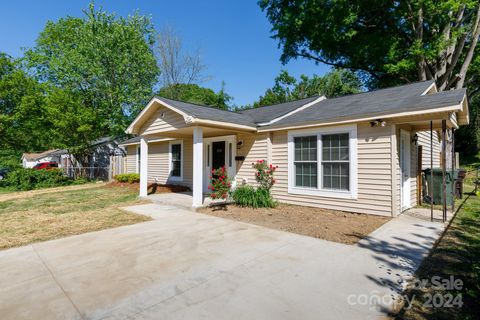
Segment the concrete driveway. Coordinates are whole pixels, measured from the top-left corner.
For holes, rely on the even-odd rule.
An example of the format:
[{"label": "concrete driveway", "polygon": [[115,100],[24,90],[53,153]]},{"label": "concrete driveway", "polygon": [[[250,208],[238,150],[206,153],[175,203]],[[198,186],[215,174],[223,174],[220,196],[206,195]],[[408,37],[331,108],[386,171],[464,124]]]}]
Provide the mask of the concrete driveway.
[{"label": "concrete driveway", "polygon": [[[382,317],[391,306],[391,298],[397,299],[405,281],[416,268],[443,228],[443,224],[429,222],[406,216],[394,219],[355,246],[345,245],[208,216],[172,207],[152,204],[134,207],[133,211],[150,213],[155,217],[154,221],[45,242],[0,252],[0,313],[2,319],[372,319]],[[375,296],[384,300],[380,305],[375,303]]]}]

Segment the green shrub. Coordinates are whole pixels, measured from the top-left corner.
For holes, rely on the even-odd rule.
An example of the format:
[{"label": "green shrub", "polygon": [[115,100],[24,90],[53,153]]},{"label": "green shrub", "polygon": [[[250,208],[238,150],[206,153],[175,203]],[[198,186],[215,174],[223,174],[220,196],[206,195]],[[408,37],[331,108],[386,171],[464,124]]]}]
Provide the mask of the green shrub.
[{"label": "green shrub", "polygon": [[127,174],[120,174],[115,176],[114,179],[119,182],[126,183],[136,183],[140,181],[140,175],[136,173],[131,173]]},{"label": "green shrub", "polygon": [[276,201],[273,199],[268,189],[262,188],[255,188],[249,185],[244,185],[238,187],[231,193],[234,203],[239,206],[243,207],[262,208],[272,208],[277,205]]},{"label": "green shrub", "polygon": [[9,173],[6,178],[2,182],[2,186],[8,188],[15,190],[30,190],[34,189],[51,187],[60,186],[71,184],[71,180],[64,174],[62,170],[58,169],[46,170],[39,170],[20,168],[22,169],[17,169]]}]

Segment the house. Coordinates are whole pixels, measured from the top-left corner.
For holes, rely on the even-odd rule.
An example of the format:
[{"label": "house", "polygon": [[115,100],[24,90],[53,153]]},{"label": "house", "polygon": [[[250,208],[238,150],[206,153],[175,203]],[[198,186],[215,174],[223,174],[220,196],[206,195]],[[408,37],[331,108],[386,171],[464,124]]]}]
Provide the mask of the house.
[{"label": "house", "polygon": [[57,149],[53,149],[42,152],[38,153],[23,153],[21,160],[23,168],[33,168],[36,164],[44,162],[50,162],[50,161],[58,163],[60,168],[64,162],[63,160],[68,152],[65,150]]},{"label": "house", "polygon": [[[467,98],[465,89],[438,92],[433,80],[330,99],[317,97],[237,112],[225,111],[155,96],[130,125],[125,133],[138,136],[123,143],[127,151],[127,172],[140,172],[140,196],[147,196],[147,182],[181,184],[192,188],[194,208],[202,205],[212,168],[225,166],[235,183],[255,183],[252,162],[261,159],[278,166],[275,185],[272,190],[273,196],[281,202],[361,213],[394,216],[416,204],[420,188],[417,183],[420,159],[423,167],[430,167],[431,149],[435,168],[441,164],[440,157],[452,152],[453,130],[469,122]],[[450,157],[444,164],[452,167],[454,157]],[[444,133],[446,141],[440,141]]]},{"label": "house", "polygon": [[32,168],[36,163],[52,161],[58,163],[58,167],[64,169],[67,175],[71,177],[82,176],[94,179],[100,179],[107,180],[116,174],[123,173],[123,160],[126,154],[125,149],[118,143],[123,139],[120,137],[102,137],[90,143],[89,149],[82,162],[76,159],[74,155],[69,153],[69,151],[64,149],[58,149],[50,150],[39,153],[24,153],[22,156],[22,163],[24,168]]}]

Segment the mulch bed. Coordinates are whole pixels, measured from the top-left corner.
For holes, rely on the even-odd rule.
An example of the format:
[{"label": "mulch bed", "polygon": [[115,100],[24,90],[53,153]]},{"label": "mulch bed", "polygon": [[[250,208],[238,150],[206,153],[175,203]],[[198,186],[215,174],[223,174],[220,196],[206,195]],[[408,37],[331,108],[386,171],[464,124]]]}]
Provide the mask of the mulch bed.
[{"label": "mulch bed", "polygon": [[[172,193],[185,192],[191,190],[187,187],[175,185],[161,184],[149,184],[148,189],[148,194],[167,193]],[[139,190],[139,183],[125,183],[113,181],[107,184],[106,187],[114,188],[115,187],[122,187],[129,188],[135,190]]]},{"label": "mulch bed", "polygon": [[372,215],[359,214],[309,207],[299,206],[284,204],[280,204],[275,208],[262,208],[256,209],[239,207],[234,205],[218,205],[200,209],[199,212],[215,216],[258,225],[274,229],[300,234],[330,241],[338,242],[346,244],[354,244],[390,220],[392,218]]}]

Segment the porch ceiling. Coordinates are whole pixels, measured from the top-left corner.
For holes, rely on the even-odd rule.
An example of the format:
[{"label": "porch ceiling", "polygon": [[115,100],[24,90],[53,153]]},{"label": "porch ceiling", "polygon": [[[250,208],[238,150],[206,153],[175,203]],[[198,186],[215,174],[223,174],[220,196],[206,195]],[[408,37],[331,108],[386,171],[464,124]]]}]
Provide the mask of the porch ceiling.
[{"label": "porch ceiling", "polygon": [[446,120],[447,128],[452,128],[457,129],[458,125],[456,113],[452,112],[442,112],[438,113],[433,113],[421,115],[395,118],[389,122],[398,125],[409,125],[412,130],[425,130],[430,129],[430,122],[434,123],[433,124],[433,129],[437,130],[442,128],[442,120]]}]

